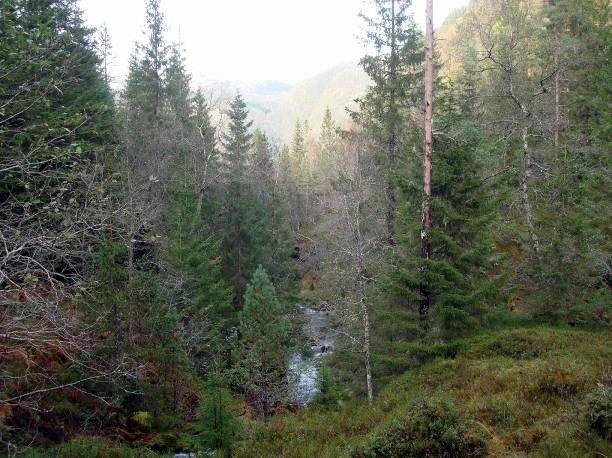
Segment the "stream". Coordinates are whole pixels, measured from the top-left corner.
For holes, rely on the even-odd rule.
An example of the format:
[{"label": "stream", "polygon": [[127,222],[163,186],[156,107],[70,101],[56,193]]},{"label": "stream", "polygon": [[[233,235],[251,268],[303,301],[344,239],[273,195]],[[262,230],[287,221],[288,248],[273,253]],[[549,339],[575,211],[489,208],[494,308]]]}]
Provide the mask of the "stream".
[{"label": "stream", "polygon": [[290,356],[289,363],[290,390],[289,395],[290,400],[299,405],[306,405],[317,394],[316,379],[324,355],[331,353],[337,336],[336,331],[332,328],[328,311],[302,305],[300,308],[305,318],[304,333],[310,344],[311,351],[308,355],[301,351],[297,351]]}]

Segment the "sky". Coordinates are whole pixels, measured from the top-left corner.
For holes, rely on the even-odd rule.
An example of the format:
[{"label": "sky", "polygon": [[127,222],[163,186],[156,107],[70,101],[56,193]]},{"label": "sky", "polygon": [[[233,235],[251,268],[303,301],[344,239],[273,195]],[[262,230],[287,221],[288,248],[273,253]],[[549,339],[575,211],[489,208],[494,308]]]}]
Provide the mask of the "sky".
[{"label": "sky", "polygon": [[[269,80],[277,80],[293,84],[313,76],[339,64],[358,61],[365,51],[361,39],[364,24],[357,14],[367,8],[368,0],[161,0],[167,26],[167,41],[182,42],[189,70],[195,82],[215,80],[253,83]],[[128,60],[136,42],[143,39],[145,0],[79,0],[88,24],[96,28],[106,23],[112,42],[112,60],[111,73],[117,85],[124,79],[128,68]],[[458,7],[468,4],[470,0],[434,0],[434,26],[440,25],[449,12]],[[413,0],[413,9],[417,23],[424,27],[425,0]]]}]

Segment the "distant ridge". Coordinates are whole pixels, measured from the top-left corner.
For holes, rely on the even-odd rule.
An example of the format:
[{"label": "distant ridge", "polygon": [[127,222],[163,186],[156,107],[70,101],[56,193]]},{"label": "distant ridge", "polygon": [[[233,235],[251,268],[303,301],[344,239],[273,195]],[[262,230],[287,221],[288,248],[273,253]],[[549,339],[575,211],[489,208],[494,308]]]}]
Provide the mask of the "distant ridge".
[{"label": "distant ridge", "polygon": [[342,125],[348,122],[349,117],[346,111],[346,107],[355,108],[354,100],[365,93],[369,83],[369,78],[357,64],[342,64],[334,67],[320,74],[296,84],[269,112],[262,115],[254,112],[252,114],[256,125],[266,131],[270,135],[285,143],[289,143],[297,120],[307,120],[315,135],[317,135],[324,116],[325,109],[329,107],[336,122]]},{"label": "distant ridge", "polygon": [[330,108],[334,120],[342,127],[346,127],[350,119],[346,109],[356,107],[355,99],[364,94],[370,82],[369,78],[356,63],[336,65],[328,70],[294,85],[275,80],[267,80],[256,84],[234,81],[206,81],[201,84],[211,90],[224,101],[219,108],[223,110],[238,90],[243,94],[250,112],[250,117],[254,122],[254,127],[264,130],[270,137],[283,143],[290,143],[297,119],[307,121],[314,135],[318,135],[326,108]]}]

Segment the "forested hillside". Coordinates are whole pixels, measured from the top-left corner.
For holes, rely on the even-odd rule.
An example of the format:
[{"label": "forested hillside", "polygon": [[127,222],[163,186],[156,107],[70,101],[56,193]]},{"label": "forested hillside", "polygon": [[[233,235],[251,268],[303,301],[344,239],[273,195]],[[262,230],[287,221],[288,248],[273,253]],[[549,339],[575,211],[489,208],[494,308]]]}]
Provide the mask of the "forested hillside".
[{"label": "forested hillside", "polygon": [[227,101],[214,86],[195,85],[181,44],[169,42],[162,0],[144,0],[145,32],[129,60],[129,73],[116,92],[111,86],[112,35],[86,26],[78,0],[0,0],[0,455],[54,457],[251,456],[323,457],[612,456],[612,279],[611,230],[610,0],[476,0],[450,15],[438,31],[432,28],[438,2],[425,0],[427,24],[422,32],[409,12],[411,0],[369,0],[369,15],[363,15],[364,54],[359,69],[343,65],[291,89],[277,82],[257,89],[276,105],[270,113],[236,90]]}]

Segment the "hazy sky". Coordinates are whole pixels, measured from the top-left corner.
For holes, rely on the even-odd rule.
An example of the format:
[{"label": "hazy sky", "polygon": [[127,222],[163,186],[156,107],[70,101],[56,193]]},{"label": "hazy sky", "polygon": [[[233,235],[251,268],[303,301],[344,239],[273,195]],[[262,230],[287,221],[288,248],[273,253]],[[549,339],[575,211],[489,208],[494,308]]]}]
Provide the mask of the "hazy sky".
[{"label": "hazy sky", "polygon": [[[363,55],[363,45],[357,37],[361,36],[363,22],[357,15],[367,7],[367,0],[161,0],[166,19],[168,42],[183,41],[188,67],[195,81],[226,80],[253,82],[271,79],[294,83],[317,74],[337,64],[356,61]],[[129,57],[135,42],[143,38],[145,0],[80,0],[88,24],[97,27],[106,22],[112,40],[113,50],[112,75],[119,81],[125,77]],[[434,0],[435,25],[439,25],[452,9],[468,4],[470,0]],[[413,0],[416,21],[423,27],[425,0]]]}]

